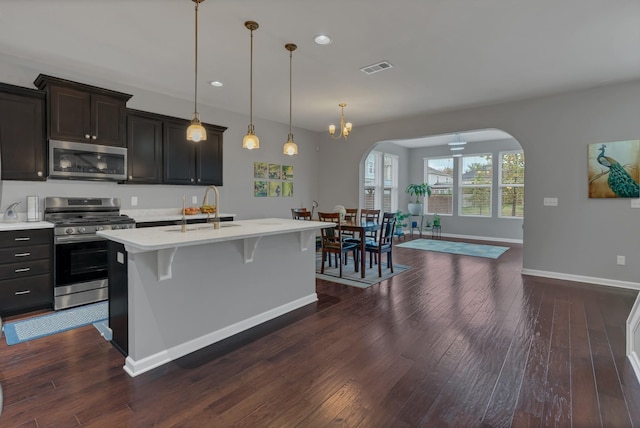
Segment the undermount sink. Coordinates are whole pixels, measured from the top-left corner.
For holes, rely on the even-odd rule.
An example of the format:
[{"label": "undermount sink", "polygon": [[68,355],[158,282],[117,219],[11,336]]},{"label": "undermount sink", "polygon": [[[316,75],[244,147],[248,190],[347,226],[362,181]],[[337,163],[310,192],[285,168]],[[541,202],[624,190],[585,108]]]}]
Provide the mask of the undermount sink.
[{"label": "undermount sink", "polygon": [[[199,225],[193,225],[187,226],[186,232],[208,229],[214,230],[213,224],[201,224]],[[220,222],[220,228],[235,227],[240,226],[239,224],[235,224],[226,222]],[[167,232],[181,232],[183,228],[179,227],[174,229],[175,228],[164,230]]]}]

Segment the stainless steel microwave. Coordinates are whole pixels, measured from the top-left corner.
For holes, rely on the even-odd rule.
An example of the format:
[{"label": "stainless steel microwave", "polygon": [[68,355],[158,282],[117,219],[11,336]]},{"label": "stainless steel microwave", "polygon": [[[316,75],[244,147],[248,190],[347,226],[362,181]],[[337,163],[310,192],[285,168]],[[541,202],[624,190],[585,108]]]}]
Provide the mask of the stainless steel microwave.
[{"label": "stainless steel microwave", "polygon": [[127,148],[55,140],[49,140],[49,178],[88,180],[100,180],[123,181],[127,179]]}]

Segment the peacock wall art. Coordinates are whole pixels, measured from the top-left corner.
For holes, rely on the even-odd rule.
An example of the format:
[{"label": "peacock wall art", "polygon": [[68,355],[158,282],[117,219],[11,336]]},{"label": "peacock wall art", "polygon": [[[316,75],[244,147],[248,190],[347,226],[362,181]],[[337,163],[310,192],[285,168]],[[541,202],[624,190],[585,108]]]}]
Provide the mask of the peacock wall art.
[{"label": "peacock wall art", "polygon": [[639,176],[640,146],[640,140],[631,140],[589,145],[589,198],[640,198]]}]

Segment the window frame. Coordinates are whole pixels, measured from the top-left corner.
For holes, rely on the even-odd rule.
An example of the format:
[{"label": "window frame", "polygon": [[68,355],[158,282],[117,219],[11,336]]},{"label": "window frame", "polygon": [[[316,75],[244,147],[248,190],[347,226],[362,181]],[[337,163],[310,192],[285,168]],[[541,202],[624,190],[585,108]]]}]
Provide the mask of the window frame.
[{"label": "window frame", "polygon": [[[507,150],[498,152],[498,218],[505,219],[509,219],[524,220],[524,189],[523,191],[522,212],[522,216],[506,216],[502,214],[502,191],[504,187],[521,187],[523,190],[525,186],[524,181],[524,177],[526,169],[526,157],[524,157],[524,150],[520,149],[521,150]],[[503,167],[502,169],[503,164],[502,160],[504,154],[518,154],[518,153],[522,154],[524,163],[523,174],[523,183],[519,184],[507,183],[508,184],[503,183]]]},{"label": "window frame", "polygon": [[[494,191],[493,187],[495,180],[494,174],[495,168],[495,157],[493,153],[489,152],[490,153],[476,153],[465,155],[459,157],[457,178],[458,180],[457,186],[458,190],[458,216],[462,217],[489,218],[493,218],[493,205]],[[473,158],[482,158],[485,157],[490,157],[491,182],[484,184],[464,184],[463,178],[464,170],[464,159]],[[465,190],[470,188],[485,188],[489,190],[489,198],[488,202],[489,212],[486,214],[467,214],[463,213],[464,205]]]}]

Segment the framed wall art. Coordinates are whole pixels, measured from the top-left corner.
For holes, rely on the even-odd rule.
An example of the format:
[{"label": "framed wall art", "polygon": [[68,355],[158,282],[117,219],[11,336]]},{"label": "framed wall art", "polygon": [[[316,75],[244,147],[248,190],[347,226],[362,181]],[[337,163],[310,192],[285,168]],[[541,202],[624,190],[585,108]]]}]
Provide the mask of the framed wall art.
[{"label": "framed wall art", "polygon": [[588,147],[588,186],[589,198],[640,198],[640,174],[639,170],[640,160],[640,140],[625,141],[591,144]]}]

